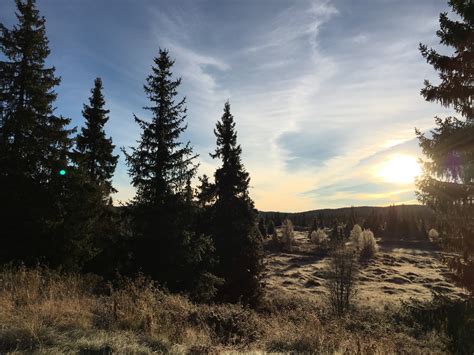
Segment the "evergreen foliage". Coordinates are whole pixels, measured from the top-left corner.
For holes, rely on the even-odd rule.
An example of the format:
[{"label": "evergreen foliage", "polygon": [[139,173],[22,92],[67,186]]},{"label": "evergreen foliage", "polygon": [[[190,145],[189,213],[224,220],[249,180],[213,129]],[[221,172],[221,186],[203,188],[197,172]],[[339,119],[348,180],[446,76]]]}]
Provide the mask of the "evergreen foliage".
[{"label": "evergreen foliage", "polygon": [[109,110],[105,109],[105,99],[102,92],[103,88],[101,79],[96,77],[89,101],[89,105],[85,104],[82,113],[86,123],[76,138],[76,147],[73,153],[73,159],[77,168],[77,177],[81,181],[76,187],[77,196],[73,199],[77,202],[75,215],[79,217],[74,230],[83,241],[87,240],[85,247],[89,252],[88,258],[84,261],[87,265],[87,269],[102,274],[109,274],[115,269],[110,267],[110,249],[116,251],[114,267],[120,268],[124,258],[118,243],[122,243],[121,238],[119,215],[112,205],[111,193],[116,192],[111,182],[119,156],[112,154],[115,147],[112,142],[112,138],[107,138],[103,128],[109,119],[108,115]]},{"label": "evergreen foliage", "polygon": [[195,174],[197,166],[194,162],[195,157],[189,143],[183,144],[179,139],[185,128],[186,113],[185,98],[177,100],[177,91],[182,79],[173,79],[171,70],[174,63],[170,58],[167,50],[160,49],[144,89],[152,105],[144,108],[153,114],[150,122],[135,116],[135,121],[140,125],[142,132],[137,147],[131,149],[131,153],[124,151],[133,185],[136,189],[136,195],[130,206],[133,219],[134,249],[136,266],[172,290],[190,290],[197,287],[196,279],[207,270],[201,269],[208,259],[206,255],[212,251],[212,244],[210,238],[196,232],[197,217],[194,203],[189,200],[189,181]]},{"label": "evergreen foliage", "polygon": [[267,233],[268,235],[272,235],[274,234],[276,230],[275,225],[273,220],[271,219],[267,225]]},{"label": "evergreen foliage", "polygon": [[259,218],[258,227],[259,231],[263,238],[267,236],[267,228],[265,219],[262,217]]},{"label": "evergreen foliage", "polygon": [[446,12],[440,15],[440,30],[436,31],[441,44],[452,48],[454,52],[451,56],[442,54],[433,49],[428,49],[427,45],[419,44],[422,57],[439,72],[440,84],[435,86],[427,80],[420,94],[428,101],[440,103],[443,107],[452,107],[460,117],[435,118],[437,127],[431,132],[431,138],[416,130],[421,148],[428,160],[423,163],[424,174],[418,181],[418,199],[436,212],[442,235],[448,247],[463,254],[463,258],[451,261],[468,288],[474,289],[474,279],[471,272],[465,272],[473,268],[474,242],[474,112],[473,104],[474,90],[473,84],[474,72],[474,5],[473,1],[450,0],[449,4],[458,18],[454,20],[449,18]]},{"label": "evergreen foliage", "polygon": [[225,280],[218,294],[220,300],[232,302],[240,301],[255,306],[260,300],[262,292],[260,278],[262,267],[263,250],[261,237],[257,227],[257,214],[248,192],[250,178],[241,161],[241,147],[237,143],[237,135],[233,116],[230,111],[230,103],[226,102],[221,120],[217,122],[214,132],[217,144],[216,150],[211,156],[215,159],[219,159],[221,164],[214,174],[214,184],[210,183],[207,178],[201,180],[201,195],[204,199],[203,204],[208,206],[210,219],[211,233],[215,244],[218,261],[217,275]]},{"label": "evergreen foliage", "polygon": [[5,58],[0,64],[0,201],[2,201],[2,251],[0,257],[3,261],[12,260],[20,260],[31,263],[39,261],[58,263],[66,240],[60,231],[64,226],[65,206],[71,202],[65,200],[71,178],[65,178],[58,173],[62,169],[68,170],[69,152],[72,143],[70,135],[73,131],[66,128],[71,120],[54,115],[54,102],[57,96],[54,89],[60,83],[60,78],[55,76],[55,67],[45,67],[45,61],[50,53],[45,27],[45,19],[41,17],[33,0],[22,1],[17,0],[17,24],[10,30],[0,23],[0,48]]},{"label": "evergreen foliage", "polygon": [[109,110],[105,109],[105,100],[102,92],[103,88],[101,78],[96,78],[94,82],[94,86],[91,92],[92,96],[89,99],[89,105],[84,104],[83,114],[86,125],[81,131],[77,138],[75,160],[79,168],[85,175],[87,179],[101,190],[102,196],[105,203],[111,204],[110,195],[116,191],[113,187],[111,181],[118,159],[118,155],[113,155],[114,146],[111,138],[106,138],[104,127],[109,119],[108,115]]}]

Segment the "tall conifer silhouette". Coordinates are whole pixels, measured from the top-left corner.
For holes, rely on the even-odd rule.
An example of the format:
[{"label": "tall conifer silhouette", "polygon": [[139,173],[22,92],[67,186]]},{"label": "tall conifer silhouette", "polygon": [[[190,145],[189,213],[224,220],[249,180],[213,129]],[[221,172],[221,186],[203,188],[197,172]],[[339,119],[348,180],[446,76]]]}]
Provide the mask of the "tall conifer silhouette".
[{"label": "tall conifer silhouette", "polygon": [[151,105],[144,108],[153,114],[150,122],[135,116],[135,121],[140,125],[142,132],[137,147],[131,149],[131,153],[125,152],[130,175],[137,192],[130,207],[134,218],[134,229],[136,244],[134,248],[138,267],[169,287],[175,290],[188,290],[196,285],[194,280],[198,278],[203,257],[212,247],[209,239],[195,232],[195,210],[190,191],[190,180],[195,174],[197,166],[194,162],[195,157],[189,143],[182,143],[179,138],[186,128],[186,114],[185,99],[177,99],[177,91],[182,79],[173,79],[171,69],[174,63],[170,58],[167,50],[160,49],[144,88]]},{"label": "tall conifer silhouette", "polygon": [[105,109],[105,100],[102,92],[103,88],[101,78],[96,78],[94,82],[94,87],[91,91],[91,96],[89,99],[89,105],[84,104],[83,115],[85,119],[85,124],[77,138],[76,159],[78,166],[85,174],[88,180],[100,187],[105,201],[109,201],[111,193],[116,192],[112,185],[111,180],[113,176],[118,159],[118,155],[113,155],[114,146],[111,138],[107,138],[104,129],[105,125],[109,119],[109,110]]},{"label": "tall conifer silhouette", "polygon": [[2,241],[2,258],[34,261],[48,256],[54,256],[56,244],[60,241],[51,239],[53,234],[50,229],[61,223],[64,190],[67,179],[59,174],[60,169],[67,169],[69,149],[72,143],[69,136],[73,132],[65,128],[71,120],[53,115],[56,96],[54,89],[60,82],[60,78],[56,77],[54,67],[45,67],[45,61],[50,53],[45,30],[45,19],[41,17],[33,0],[22,1],[17,0],[17,24],[10,30],[0,23],[0,48],[6,59],[0,62],[0,199],[2,203],[2,237],[6,239]]},{"label": "tall conifer silhouette", "polygon": [[450,55],[441,54],[433,49],[428,49],[426,45],[420,44],[421,53],[428,63],[439,72],[440,84],[434,85],[426,80],[421,93],[428,102],[439,102],[442,106],[453,108],[460,117],[436,118],[436,127],[431,133],[431,138],[416,130],[423,153],[430,159],[423,164],[424,174],[418,181],[418,199],[433,208],[437,215],[439,224],[443,227],[443,238],[445,245],[462,253],[464,260],[452,260],[452,266],[464,280],[466,285],[474,291],[474,124],[474,108],[473,104],[474,90],[474,1],[450,0],[449,4],[458,17],[454,20],[449,18],[446,12],[440,15],[440,29],[436,32],[441,44],[452,48],[454,52]]},{"label": "tall conifer silhouette", "polygon": [[214,176],[213,195],[209,194],[209,185],[207,181],[207,197],[214,202],[211,206],[212,214],[212,233],[215,244],[218,260],[218,276],[222,277],[225,281],[220,291],[221,300],[235,302],[240,300],[246,303],[257,304],[261,295],[260,274],[262,270],[262,241],[257,226],[257,214],[248,192],[250,178],[241,161],[242,148],[237,143],[237,136],[234,119],[230,111],[230,103],[226,102],[221,120],[217,122],[215,130],[217,147],[212,157],[221,161],[221,165],[216,171]]}]

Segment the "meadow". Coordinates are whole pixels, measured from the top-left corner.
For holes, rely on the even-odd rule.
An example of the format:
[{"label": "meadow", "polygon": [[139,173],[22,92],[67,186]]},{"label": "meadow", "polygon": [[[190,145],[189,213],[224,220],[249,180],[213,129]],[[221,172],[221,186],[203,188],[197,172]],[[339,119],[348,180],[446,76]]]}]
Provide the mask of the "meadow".
[{"label": "meadow", "polygon": [[[354,301],[350,311],[341,316],[335,315],[328,303],[328,290],[326,286],[330,256],[320,253],[308,237],[307,232],[295,232],[291,250],[278,251],[270,238],[265,240],[265,269],[264,273],[265,295],[260,305],[253,309],[240,304],[218,303],[203,304],[193,303],[185,295],[171,294],[141,274],[134,279],[117,277],[113,283],[105,281],[98,276],[63,273],[45,268],[4,267],[0,274],[0,352],[17,353],[29,352],[41,354],[79,353],[84,354],[139,353],[218,353],[229,352],[274,353],[369,354],[405,353],[414,354],[463,352],[472,349],[473,344],[468,335],[472,326],[455,317],[460,305],[465,306],[466,293],[453,282],[453,276],[439,260],[439,251],[382,246],[376,256],[365,264],[359,263]],[[432,299],[433,291],[447,293],[449,301],[440,303]],[[433,317],[437,309],[455,309],[454,313],[449,311],[437,322]],[[471,303],[468,312],[465,316],[472,321],[473,308]],[[449,322],[455,322],[455,331],[449,328]]]}]

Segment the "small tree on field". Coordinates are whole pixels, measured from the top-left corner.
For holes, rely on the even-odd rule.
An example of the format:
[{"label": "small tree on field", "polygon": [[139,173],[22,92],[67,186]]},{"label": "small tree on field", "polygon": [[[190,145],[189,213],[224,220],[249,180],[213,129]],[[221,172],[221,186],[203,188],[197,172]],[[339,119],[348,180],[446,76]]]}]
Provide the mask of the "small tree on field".
[{"label": "small tree on field", "polygon": [[355,250],[343,246],[337,249],[331,254],[331,258],[328,279],[326,285],[329,292],[329,302],[332,309],[337,315],[341,315],[345,313],[350,309],[352,301],[356,291],[356,279],[358,268]]},{"label": "small tree on field", "polygon": [[376,254],[378,250],[378,248],[373,232],[369,229],[364,229],[364,230],[361,234],[358,241],[358,247],[360,251],[360,258],[363,259],[369,259],[373,258]]},{"label": "small tree on field", "polygon": [[267,224],[267,233],[268,235],[272,235],[274,234],[276,229],[273,220],[269,220],[271,221]]},{"label": "small tree on field", "polygon": [[357,224],[356,223],[350,233],[350,241],[354,243],[356,245],[358,245],[360,237],[362,233],[363,232],[361,227]]},{"label": "small tree on field", "polygon": [[343,244],[346,237],[344,232],[345,228],[345,224],[341,223],[336,219],[333,224],[332,230],[331,233],[331,242],[332,244],[337,245]]},{"label": "small tree on field", "polygon": [[267,236],[267,228],[265,220],[262,216],[259,220],[258,227],[259,231],[263,238]]},{"label": "small tree on field", "polygon": [[317,217],[313,218],[311,226],[310,225],[308,236],[310,240],[313,232],[318,230],[319,224],[319,222],[317,218],[315,218]]},{"label": "small tree on field", "polygon": [[285,249],[289,249],[294,242],[294,229],[293,224],[290,219],[286,219],[283,223],[282,228],[282,236],[281,241]]},{"label": "small tree on field", "polygon": [[429,238],[432,242],[439,242],[439,233],[436,229],[432,228],[429,232],[428,234]]},{"label": "small tree on field", "polygon": [[311,241],[318,246],[323,248],[327,248],[329,240],[329,238],[327,234],[326,234],[324,230],[318,228],[318,229],[312,232],[311,235]]}]

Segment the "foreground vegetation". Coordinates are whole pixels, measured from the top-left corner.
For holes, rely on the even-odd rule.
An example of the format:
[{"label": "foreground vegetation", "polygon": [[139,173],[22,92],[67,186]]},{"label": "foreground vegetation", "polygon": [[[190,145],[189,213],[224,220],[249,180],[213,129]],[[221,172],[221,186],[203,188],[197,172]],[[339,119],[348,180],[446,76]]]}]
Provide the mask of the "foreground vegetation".
[{"label": "foreground vegetation", "polygon": [[454,351],[472,351],[473,345],[468,335],[473,331],[466,326],[473,318],[473,307],[463,309],[461,320],[458,303],[455,336],[451,328],[449,308],[444,302],[446,328],[442,330],[434,315],[439,313],[441,303],[418,304],[413,303],[400,310],[388,308],[381,312],[359,305],[344,317],[336,317],[329,311],[325,300],[287,294],[268,294],[261,305],[253,310],[238,304],[195,304],[183,296],[169,294],[141,275],[134,279],[120,279],[115,284],[105,283],[99,277],[91,275],[62,274],[45,268],[9,268],[0,271],[0,352],[14,352],[59,353],[95,351],[129,353],[169,352],[178,353],[209,353],[229,350],[248,351],[266,351],[368,354],[387,353],[442,353]]}]

